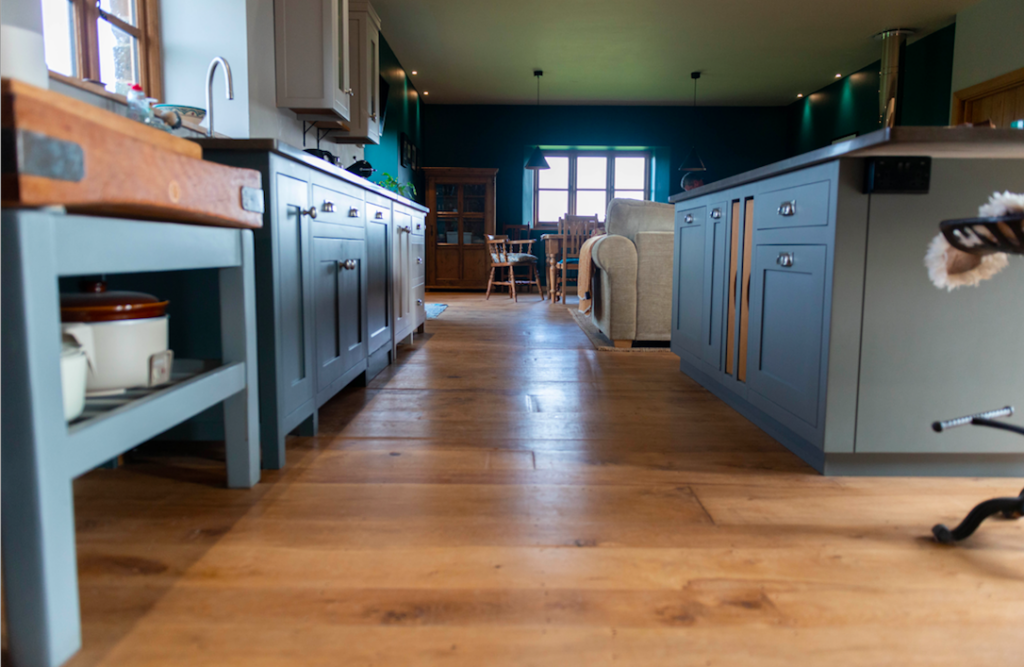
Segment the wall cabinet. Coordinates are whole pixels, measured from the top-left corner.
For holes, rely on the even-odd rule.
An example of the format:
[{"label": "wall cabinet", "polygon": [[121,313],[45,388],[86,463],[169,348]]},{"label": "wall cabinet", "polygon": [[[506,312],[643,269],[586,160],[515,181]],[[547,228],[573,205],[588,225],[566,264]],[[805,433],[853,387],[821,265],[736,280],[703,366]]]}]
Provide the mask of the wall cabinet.
[{"label": "wall cabinet", "polygon": [[380,82],[379,61],[381,20],[370,3],[360,0],[351,0],[349,18],[350,77],[353,93],[349,131],[338,133],[332,137],[340,143],[367,143],[378,144],[380,140]]},{"label": "wall cabinet", "polygon": [[486,250],[485,235],[495,234],[495,180],[498,169],[424,168],[426,176],[426,195],[429,212],[427,219],[427,258],[426,283],[427,287],[486,289],[489,265]]},{"label": "wall cabinet", "polygon": [[[1024,310],[999,308],[1001,301],[1012,302],[1013,278],[990,280],[971,294],[948,294],[932,287],[920,262],[942,219],[971,216],[992,190],[1005,189],[1024,178],[1024,160],[936,159],[932,164],[929,194],[864,194],[865,158],[829,159],[797,170],[788,164],[771,173],[707,193],[676,196],[672,350],[681,357],[681,369],[819,470],[829,474],[1011,474],[1024,470],[1024,449],[1017,440],[997,434],[933,434],[928,427],[933,420],[1003,405],[1024,393],[1024,379],[996,358],[963,354],[963,342],[977,335],[974,321],[1001,322],[984,330],[994,350],[1013,345],[1011,332],[1024,329]],[[1023,265],[1015,278],[1024,279]]]},{"label": "wall cabinet", "polygon": [[292,109],[299,119],[317,121],[348,121],[351,116],[351,102],[354,91],[350,82],[350,57],[349,0],[274,0],[275,31],[276,97],[278,107]]}]

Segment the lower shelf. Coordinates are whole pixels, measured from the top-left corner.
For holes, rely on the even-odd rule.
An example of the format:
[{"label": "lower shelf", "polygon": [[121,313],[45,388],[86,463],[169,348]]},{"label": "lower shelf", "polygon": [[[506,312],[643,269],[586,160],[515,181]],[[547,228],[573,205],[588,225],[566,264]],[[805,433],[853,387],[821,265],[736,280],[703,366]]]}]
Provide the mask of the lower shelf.
[{"label": "lower shelf", "polygon": [[245,388],[245,364],[241,362],[224,365],[216,361],[182,359],[175,361],[170,382],[156,387],[130,390],[120,395],[87,399],[86,410],[82,417],[68,425],[65,462],[72,477],[77,476],[213,406]]}]

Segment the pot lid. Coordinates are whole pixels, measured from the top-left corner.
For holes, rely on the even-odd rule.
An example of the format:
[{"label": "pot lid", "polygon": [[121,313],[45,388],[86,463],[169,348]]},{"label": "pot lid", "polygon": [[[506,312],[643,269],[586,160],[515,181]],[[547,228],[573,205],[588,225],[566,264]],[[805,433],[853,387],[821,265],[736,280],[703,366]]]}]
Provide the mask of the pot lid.
[{"label": "pot lid", "polygon": [[120,291],[107,291],[106,283],[102,281],[84,281],[79,285],[83,292],[61,295],[61,322],[99,322],[150,318],[165,316],[168,301],[160,301],[157,297],[140,292]]}]

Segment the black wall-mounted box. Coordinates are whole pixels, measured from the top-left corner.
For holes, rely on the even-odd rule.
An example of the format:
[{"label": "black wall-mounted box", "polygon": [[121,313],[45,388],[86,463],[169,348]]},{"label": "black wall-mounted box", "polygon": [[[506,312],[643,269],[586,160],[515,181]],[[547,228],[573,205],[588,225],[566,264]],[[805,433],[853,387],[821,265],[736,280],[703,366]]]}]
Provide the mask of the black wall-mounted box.
[{"label": "black wall-mounted box", "polygon": [[931,157],[923,156],[885,156],[868,158],[866,162],[866,171],[864,185],[865,194],[928,194],[930,185]]}]

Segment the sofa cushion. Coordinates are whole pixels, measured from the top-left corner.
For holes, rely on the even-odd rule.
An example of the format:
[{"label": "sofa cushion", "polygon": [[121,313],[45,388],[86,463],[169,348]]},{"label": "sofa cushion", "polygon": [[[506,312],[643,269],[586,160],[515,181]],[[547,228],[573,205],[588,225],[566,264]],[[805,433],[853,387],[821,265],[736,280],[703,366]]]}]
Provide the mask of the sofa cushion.
[{"label": "sofa cushion", "polygon": [[606,220],[606,230],[608,235],[614,235],[623,236],[635,242],[635,236],[637,232],[674,232],[674,206],[656,202],[614,198],[608,205]]}]

